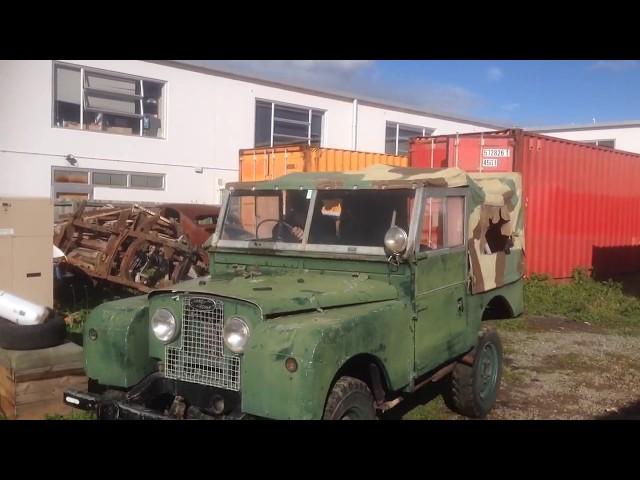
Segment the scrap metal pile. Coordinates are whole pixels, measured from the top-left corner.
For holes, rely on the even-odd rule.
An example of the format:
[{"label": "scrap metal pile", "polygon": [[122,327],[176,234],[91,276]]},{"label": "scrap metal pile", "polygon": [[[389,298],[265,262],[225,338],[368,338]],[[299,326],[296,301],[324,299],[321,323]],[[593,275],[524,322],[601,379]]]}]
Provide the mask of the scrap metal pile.
[{"label": "scrap metal pile", "polygon": [[200,205],[168,205],[146,208],[136,204],[116,207],[111,206],[89,210],[83,202],[75,212],[54,225],[54,244],[64,252],[68,263],[79,268],[91,277],[147,292],[155,288],[163,288],[183,280],[207,275],[209,262],[203,243],[214,231],[219,207]]}]

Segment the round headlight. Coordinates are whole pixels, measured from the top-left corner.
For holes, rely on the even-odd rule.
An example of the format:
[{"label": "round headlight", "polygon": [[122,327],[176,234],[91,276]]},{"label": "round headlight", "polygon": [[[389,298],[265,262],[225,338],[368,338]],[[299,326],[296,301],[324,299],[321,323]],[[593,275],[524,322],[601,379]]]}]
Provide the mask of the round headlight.
[{"label": "round headlight", "polygon": [[226,322],[224,328],[224,341],[227,347],[234,353],[242,353],[249,337],[250,333],[247,323],[242,319],[238,317],[231,317]]},{"label": "round headlight", "polygon": [[401,228],[397,226],[393,226],[388,229],[385,235],[384,240],[384,244],[387,250],[396,255],[402,253],[406,249],[408,238],[407,233]]},{"label": "round headlight", "polygon": [[170,341],[175,337],[177,330],[177,323],[175,318],[169,310],[162,308],[156,311],[152,317],[151,322],[151,326],[155,336],[161,341],[166,343]]}]

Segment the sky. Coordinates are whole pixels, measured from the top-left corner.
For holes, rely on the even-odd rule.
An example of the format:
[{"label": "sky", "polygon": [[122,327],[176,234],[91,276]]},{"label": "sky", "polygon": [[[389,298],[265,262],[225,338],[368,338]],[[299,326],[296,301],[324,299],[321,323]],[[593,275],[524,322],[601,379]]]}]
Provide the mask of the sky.
[{"label": "sky", "polygon": [[227,67],[246,74],[255,74],[277,81],[290,81],[313,88],[327,88],[404,103],[429,110],[525,127],[544,125],[587,124],[640,119],[640,61],[629,60],[605,61],[599,60],[505,61],[473,60],[469,61],[425,60],[416,61],[394,60],[241,60],[210,60],[205,62],[211,66]]}]

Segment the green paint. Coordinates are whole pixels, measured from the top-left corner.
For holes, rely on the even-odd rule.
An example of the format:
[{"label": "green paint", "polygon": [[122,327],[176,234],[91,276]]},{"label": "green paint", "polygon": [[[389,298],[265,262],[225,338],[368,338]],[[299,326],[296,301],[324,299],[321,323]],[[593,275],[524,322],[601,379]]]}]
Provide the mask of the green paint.
[{"label": "green paint", "polygon": [[[95,379],[103,384],[124,387],[130,387],[136,384],[155,369],[155,361],[149,356],[148,313],[148,308],[146,296],[137,296],[104,304],[93,310],[85,323],[83,343],[85,359],[85,369],[88,377]],[[97,333],[97,340],[91,340],[88,335],[94,329]]]},{"label": "green paint", "polygon": [[[237,314],[247,321],[251,334],[241,360],[240,387],[243,411],[256,416],[278,419],[317,419],[322,417],[325,401],[338,372],[356,356],[368,354],[384,367],[383,377],[392,391],[411,390],[416,377],[460,356],[475,346],[484,308],[496,296],[504,297],[516,316],[522,312],[522,280],[513,274],[519,261],[507,258],[509,284],[473,295],[469,291],[468,257],[466,244],[457,249],[406,255],[398,267],[392,267],[384,256],[338,254],[223,248],[214,245],[211,250],[211,276],[174,285],[172,289],[102,305],[91,312],[85,328],[85,362],[88,376],[103,384],[121,388],[131,388],[156,369],[159,362],[164,362],[166,345],[156,339],[149,325],[151,315],[159,308],[168,308],[176,318],[180,331],[184,293],[215,297],[224,303],[224,321]],[[276,181],[260,184],[259,188],[285,188],[292,185],[310,187],[331,184],[364,188],[380,188],[380,181],[339,174],[292,174]],[[392,187],[412,185],[421,178],[408,175],[405,168],[385,170]],[[452,186],[446,179],[455,178],[448,169],[444,180],[433,173],[421,184],[428,189],[432,186],[453,188],[472,185],[471,181]],[[478,189],[471,188],[468,216],[476,202],[483,201]],[[285,367],[285,359],[296,358],[298,370],[291,374]],[[99,334],[97,340],[91,340],[87,334],[93,329]],[[180,332],[171,345],[181,345]]]}]

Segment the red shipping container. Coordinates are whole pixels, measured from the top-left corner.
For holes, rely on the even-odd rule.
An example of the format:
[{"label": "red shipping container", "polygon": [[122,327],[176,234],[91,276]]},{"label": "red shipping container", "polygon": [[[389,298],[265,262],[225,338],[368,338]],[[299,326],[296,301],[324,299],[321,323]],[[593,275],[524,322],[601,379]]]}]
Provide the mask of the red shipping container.
[{"label": "red shipping container", "polygon": [[[433,158],[433,167],[457,166],[468,171],[508,171],[512,169],[522,173],[525,211],[525,256],[527,273],[546,273],[555,278],[569,278],[575,267],[591,268],[597,277],[640,270],[640,155],[517,130],[504,131],[417,138],[412,140],[409,156],[410,165],[417,167],[431,167]],[[495,165],[486,159],[498,159]]]},{"label": "red shipping container", "polygon": [[496,133],[489,135],[483,133],[478,136],[457,135],[433,137],[419,137],[412,140],[410,144],[410,163],[413,167],[422,168],[439,168],[449,166],[461,168],[467,171],[488,172],[508,172],[513,170],[514,138]]}]

